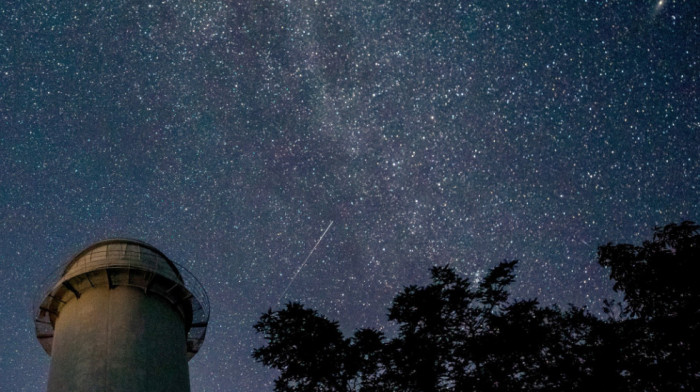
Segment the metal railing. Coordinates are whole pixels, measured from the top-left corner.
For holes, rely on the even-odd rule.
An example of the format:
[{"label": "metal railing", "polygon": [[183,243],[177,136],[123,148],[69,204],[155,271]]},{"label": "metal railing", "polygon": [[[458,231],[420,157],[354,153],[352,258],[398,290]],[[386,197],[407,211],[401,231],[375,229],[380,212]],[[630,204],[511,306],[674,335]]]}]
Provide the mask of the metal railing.
[{"label": "metal railing", "polygon": [[[187,331],[187,341],[188,359],[192,358],[199,350],[204,342],[210,314],[210,303],[205,289],[195,276],[184,267],[146,248],[136,245],[139,249],[135,251],[129,250],[128,244],[118,244],[123,246],[115,246],[111,248],[107,245],[93,249],[80,255],[55,269],[42,283],[32,303],[37,338],[50,355],[53,336],[53,325],[51,321],[51,311],[42,305],[55,300],[62,301],[52,296],[62,284],[72,278],[90,273],[94,271],[111,270],[150,272],[172,282],[173,286],[182,286],[191,295],[187,295],[185,300],[190,303],[192,314],[191,322]],[[133,281],[127,278],[126,281],[120,281],[117,285],[133,286],[147,289],[142,281]]]}]

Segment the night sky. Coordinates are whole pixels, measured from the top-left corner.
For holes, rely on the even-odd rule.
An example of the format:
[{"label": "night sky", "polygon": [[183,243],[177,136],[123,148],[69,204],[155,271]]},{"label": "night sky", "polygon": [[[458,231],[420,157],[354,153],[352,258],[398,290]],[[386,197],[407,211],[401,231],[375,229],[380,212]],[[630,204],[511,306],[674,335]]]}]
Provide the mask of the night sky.
[{"label": "night sky", "polygon": [[[393,331],[385,316],[391,300],[405,284],[426,284],[431,266],[449,264],[475,282],[502,259],[520,259],[514,296],[539,298],[544,304],[575,304],[599,310],[603,298],[612,296],[611,283],[596,260],[597,246],[609,242],[639,242],[650,237],[655,226],[700,218],[699,2],[691,0],[436,1],[128,0],[4,0],[0,10],[0,285],[4,293],[0,311],[0,386],[3,391],[44,391],[50,360],[35,338],[30,303],[44,277],[94,240],[127,236],[149,242],[196,275],[209,293],[212,311],[206,342],[189,366],[193,391],[270,391],[274,374],[249,356],[263,341],[251,328],[261,313],[287,301],[299,301],[340,322],[345,333],[364,326]],[[301,270],[302,263],[329,225],[328,231]]]}]

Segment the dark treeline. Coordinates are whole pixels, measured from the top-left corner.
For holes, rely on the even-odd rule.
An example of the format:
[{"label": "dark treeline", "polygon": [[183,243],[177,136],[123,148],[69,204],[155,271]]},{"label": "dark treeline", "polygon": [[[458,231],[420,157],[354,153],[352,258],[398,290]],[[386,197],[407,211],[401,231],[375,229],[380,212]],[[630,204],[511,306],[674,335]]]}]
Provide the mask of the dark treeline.
[{"label": "dark treeline", "polygon": [[698,353],[699,291],[695,269],[700,261],[700,226],[688,221],[656,229],[653,239],[640,246],[610,243],[599,248],[599,263],[609,271],[615,290],[624,294],[624,302],[606,301],[605,316],[597,317],[578,307],[541,306],[536,300],[509,300],[508,286],[514,281],[516,261],[500,263],[477,286],[460,277],[448,266],[431,269],[432,281],[429,285],[407,287],[393,299],[388,318],[399,325],[398,336],[390,339],[375,329],[360,329],[347,339],[341,332],[338,324],[297,303],[288,303],[284,309],[263,314],[254,328],[266,338],[266,345],[255,350],[253,355],[256,360],[281,372],[275,383],[275,391],[608,391],[695,391],[700,381],[700,362]]}]

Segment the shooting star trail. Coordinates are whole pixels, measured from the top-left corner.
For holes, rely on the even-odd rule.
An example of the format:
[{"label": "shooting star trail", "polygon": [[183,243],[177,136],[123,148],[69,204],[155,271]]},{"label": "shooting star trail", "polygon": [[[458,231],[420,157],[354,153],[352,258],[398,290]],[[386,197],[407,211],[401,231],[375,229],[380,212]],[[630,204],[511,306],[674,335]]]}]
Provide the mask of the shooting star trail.
[{"label": "shooting star trail", "polygon": [[328,226],[318,240],[307,256],[303,262],[293,275],[288,284],[282,293],[277,301],[278,306],[285,295],[287,291],[294,281],[301,270],[306,264],[309,259],[328,231],[333,223],[332,219]]}]

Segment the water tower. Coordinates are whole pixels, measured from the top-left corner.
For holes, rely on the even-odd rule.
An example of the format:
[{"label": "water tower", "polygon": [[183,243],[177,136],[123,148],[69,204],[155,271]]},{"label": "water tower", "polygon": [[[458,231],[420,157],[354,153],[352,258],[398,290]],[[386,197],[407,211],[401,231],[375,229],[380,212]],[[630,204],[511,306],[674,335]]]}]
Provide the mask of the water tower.
[{"label": "water tower", "polygon": [[153,246],[132,239],[109,239],[91,245],[72,258],[49,278],[34,307],[37,338],[51,359],[47,392],[91,392],[95,391],[132,392],[149,391],[190,392],[188,361],[197,353],[204,341],[209,315],[208,296],[201,285],[185,268],[179,267]]}]

